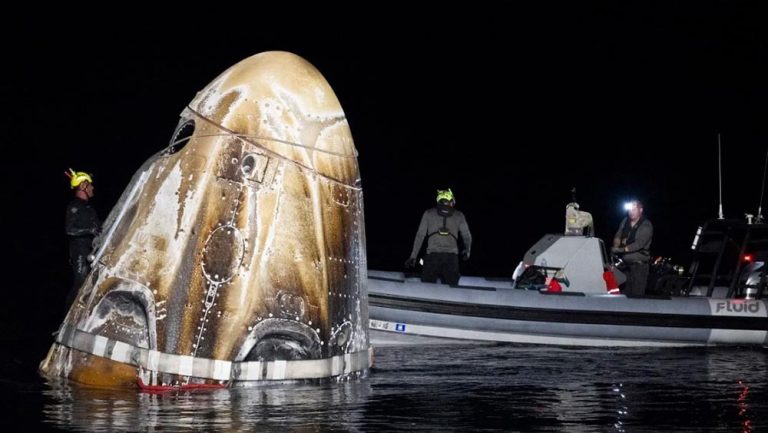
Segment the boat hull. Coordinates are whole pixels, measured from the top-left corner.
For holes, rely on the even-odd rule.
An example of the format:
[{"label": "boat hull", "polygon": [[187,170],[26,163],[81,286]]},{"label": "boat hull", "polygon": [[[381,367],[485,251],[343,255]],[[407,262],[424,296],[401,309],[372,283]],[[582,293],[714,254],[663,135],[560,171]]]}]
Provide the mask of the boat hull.
[{"label": "boat hull", "polygon": [[565,292],[557,294],[512,289],[510,282],[463,278],[458,287],[427,283],[392,272],[369,271],[368,287],[371,338],[374,345],[485,341],[582,346],[690,346],[731,345],[768,346],[768,309],[764,300],[718,299],[699,297],[653,298],[628,298],[622,295],[589,295]]}]

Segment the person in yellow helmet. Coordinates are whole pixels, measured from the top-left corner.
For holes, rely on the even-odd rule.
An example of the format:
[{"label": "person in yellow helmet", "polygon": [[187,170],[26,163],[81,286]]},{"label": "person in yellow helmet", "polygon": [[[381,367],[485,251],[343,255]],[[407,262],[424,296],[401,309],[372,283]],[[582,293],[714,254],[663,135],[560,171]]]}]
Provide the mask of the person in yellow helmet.
[{"label": "person in yellow helmet", "polygon": [[[437,190],[437,205],[423,213],[416,235],[411,255],[405,263],[406,268],[413,268],[425,237],[427,238],[427,248],[421,278],[424,282],[437,282],[438,278],[445,284],[456,285],[459,280],[459,255],[463,261],[469,259],[472,238],[464,213],[455,209],[455,197],[450,189]],[[460,236],[464,247],[460,255],[458,240]]]},{"label": "person in yellow helmet", "polygon": [[100,233],[101,223],[94,209],[89,202],[94,195],[93,177],[89,173],[75,171],[70,168],[66,173],[70,181],[70,186],[74,192],[74,196],[67,205],[65,219],[65,231],[69,241],[69,260],[73,273],[73,283],[66,301],[67,310],[74,300],[81,286],[90,271],[90,264],[87,257],[92,252],[92,243],[95,237]]}]

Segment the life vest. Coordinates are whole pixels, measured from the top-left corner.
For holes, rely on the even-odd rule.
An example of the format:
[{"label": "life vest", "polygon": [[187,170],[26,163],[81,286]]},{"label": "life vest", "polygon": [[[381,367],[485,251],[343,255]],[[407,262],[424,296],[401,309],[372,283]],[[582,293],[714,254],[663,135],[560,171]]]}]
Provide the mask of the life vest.
[{"label": "life vest", "polygon": [[[631,244],[635,242],[635,236],[638,229],[645,221],[647,219],[642,215],[634,226],[632,226],[628,218],[623,222],[625,222],[622,228],[621,239],[621,245],[625,246]],[[649,250],[646,248],[637,251],[647,254],[649,254]]]},{"label": "life vest", "polygon": [[453,208],[447,207],[447,209],[443,209],[438,205],[438,215],[441,215],[443,218],[442,226],[435,232],[428,234],[427,237],[428,238],[436,234],[443,236],[450,236],[454,238],[454,240],[458,241],[458,237],[450,231],[447,226],[447,217],[453,216],[454,210]]}]

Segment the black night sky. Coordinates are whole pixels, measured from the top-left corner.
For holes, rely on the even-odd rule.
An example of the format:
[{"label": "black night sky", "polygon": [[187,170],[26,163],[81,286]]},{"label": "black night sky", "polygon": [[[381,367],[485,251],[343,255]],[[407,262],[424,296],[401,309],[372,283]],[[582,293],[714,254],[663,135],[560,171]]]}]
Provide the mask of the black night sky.
[{"label": "black night sky", "polygon": [[450,20],[386,9],[373,24],[370,16],[344,25],[316,21],[310,29],[296,22],[261,23],[216,29],[195,23],[165,27],[162,23],[119,25],[108,22],[78,28],[69,21],[2,30],[6,43],[0,89],[4,158],[2,174],[6,200],[2,220],[6,241],[5,271],[12,291],[23,301],[35,301],[52,328],[58,325],[69,276],[63,227],[64,208],[71,194],[63,171],[68,167],[95,173],[96,206],[104,219],[140,163],[167,144],[184,106],[219,73],[250,55],[269,50],[294,51],[316,66],[334,88],[348,118],[359,155],[365,200],[369,268],[398,271],[409,254],[421,213],[433,204],[436,188],[451,187],[457,196],[457,207],[466,214],[474,239],[471,259],[462,266],[464,275],[509,276],[527,248],[545,233],[562,231],[570,187],[576,187],[582,209],[593,213],[598,237],[609,239],[622,217],[621,204],[626,198],[639,197],[656,229],[652,251],[687,265],[687,254],[696,226],[718,214],[717,133],[722,135],[724,208],[727,218],[757,212],[768,140],[768,38],[763,14],[750,4],[668,2],[653,8],[642,2],[634,6],[586,7],[532,11],[512,6],[488,9],[442,11]]}]

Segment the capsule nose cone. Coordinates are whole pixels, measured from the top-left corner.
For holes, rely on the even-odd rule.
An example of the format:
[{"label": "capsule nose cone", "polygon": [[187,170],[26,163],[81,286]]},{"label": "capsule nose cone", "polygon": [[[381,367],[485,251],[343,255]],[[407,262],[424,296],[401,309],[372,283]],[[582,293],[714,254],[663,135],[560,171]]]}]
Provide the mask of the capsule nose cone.
[{"label": "capsule nose cone", "polygon": [[190,110],[227,131],[324,175],[351,185],[357,182],[359,176],[354,145],[348,123],[342,108],[330,85],[315,67],[299,56],[285,52],[268,52],[258,54],[242,61],[226,71],[204,89],[189,105]]}]

